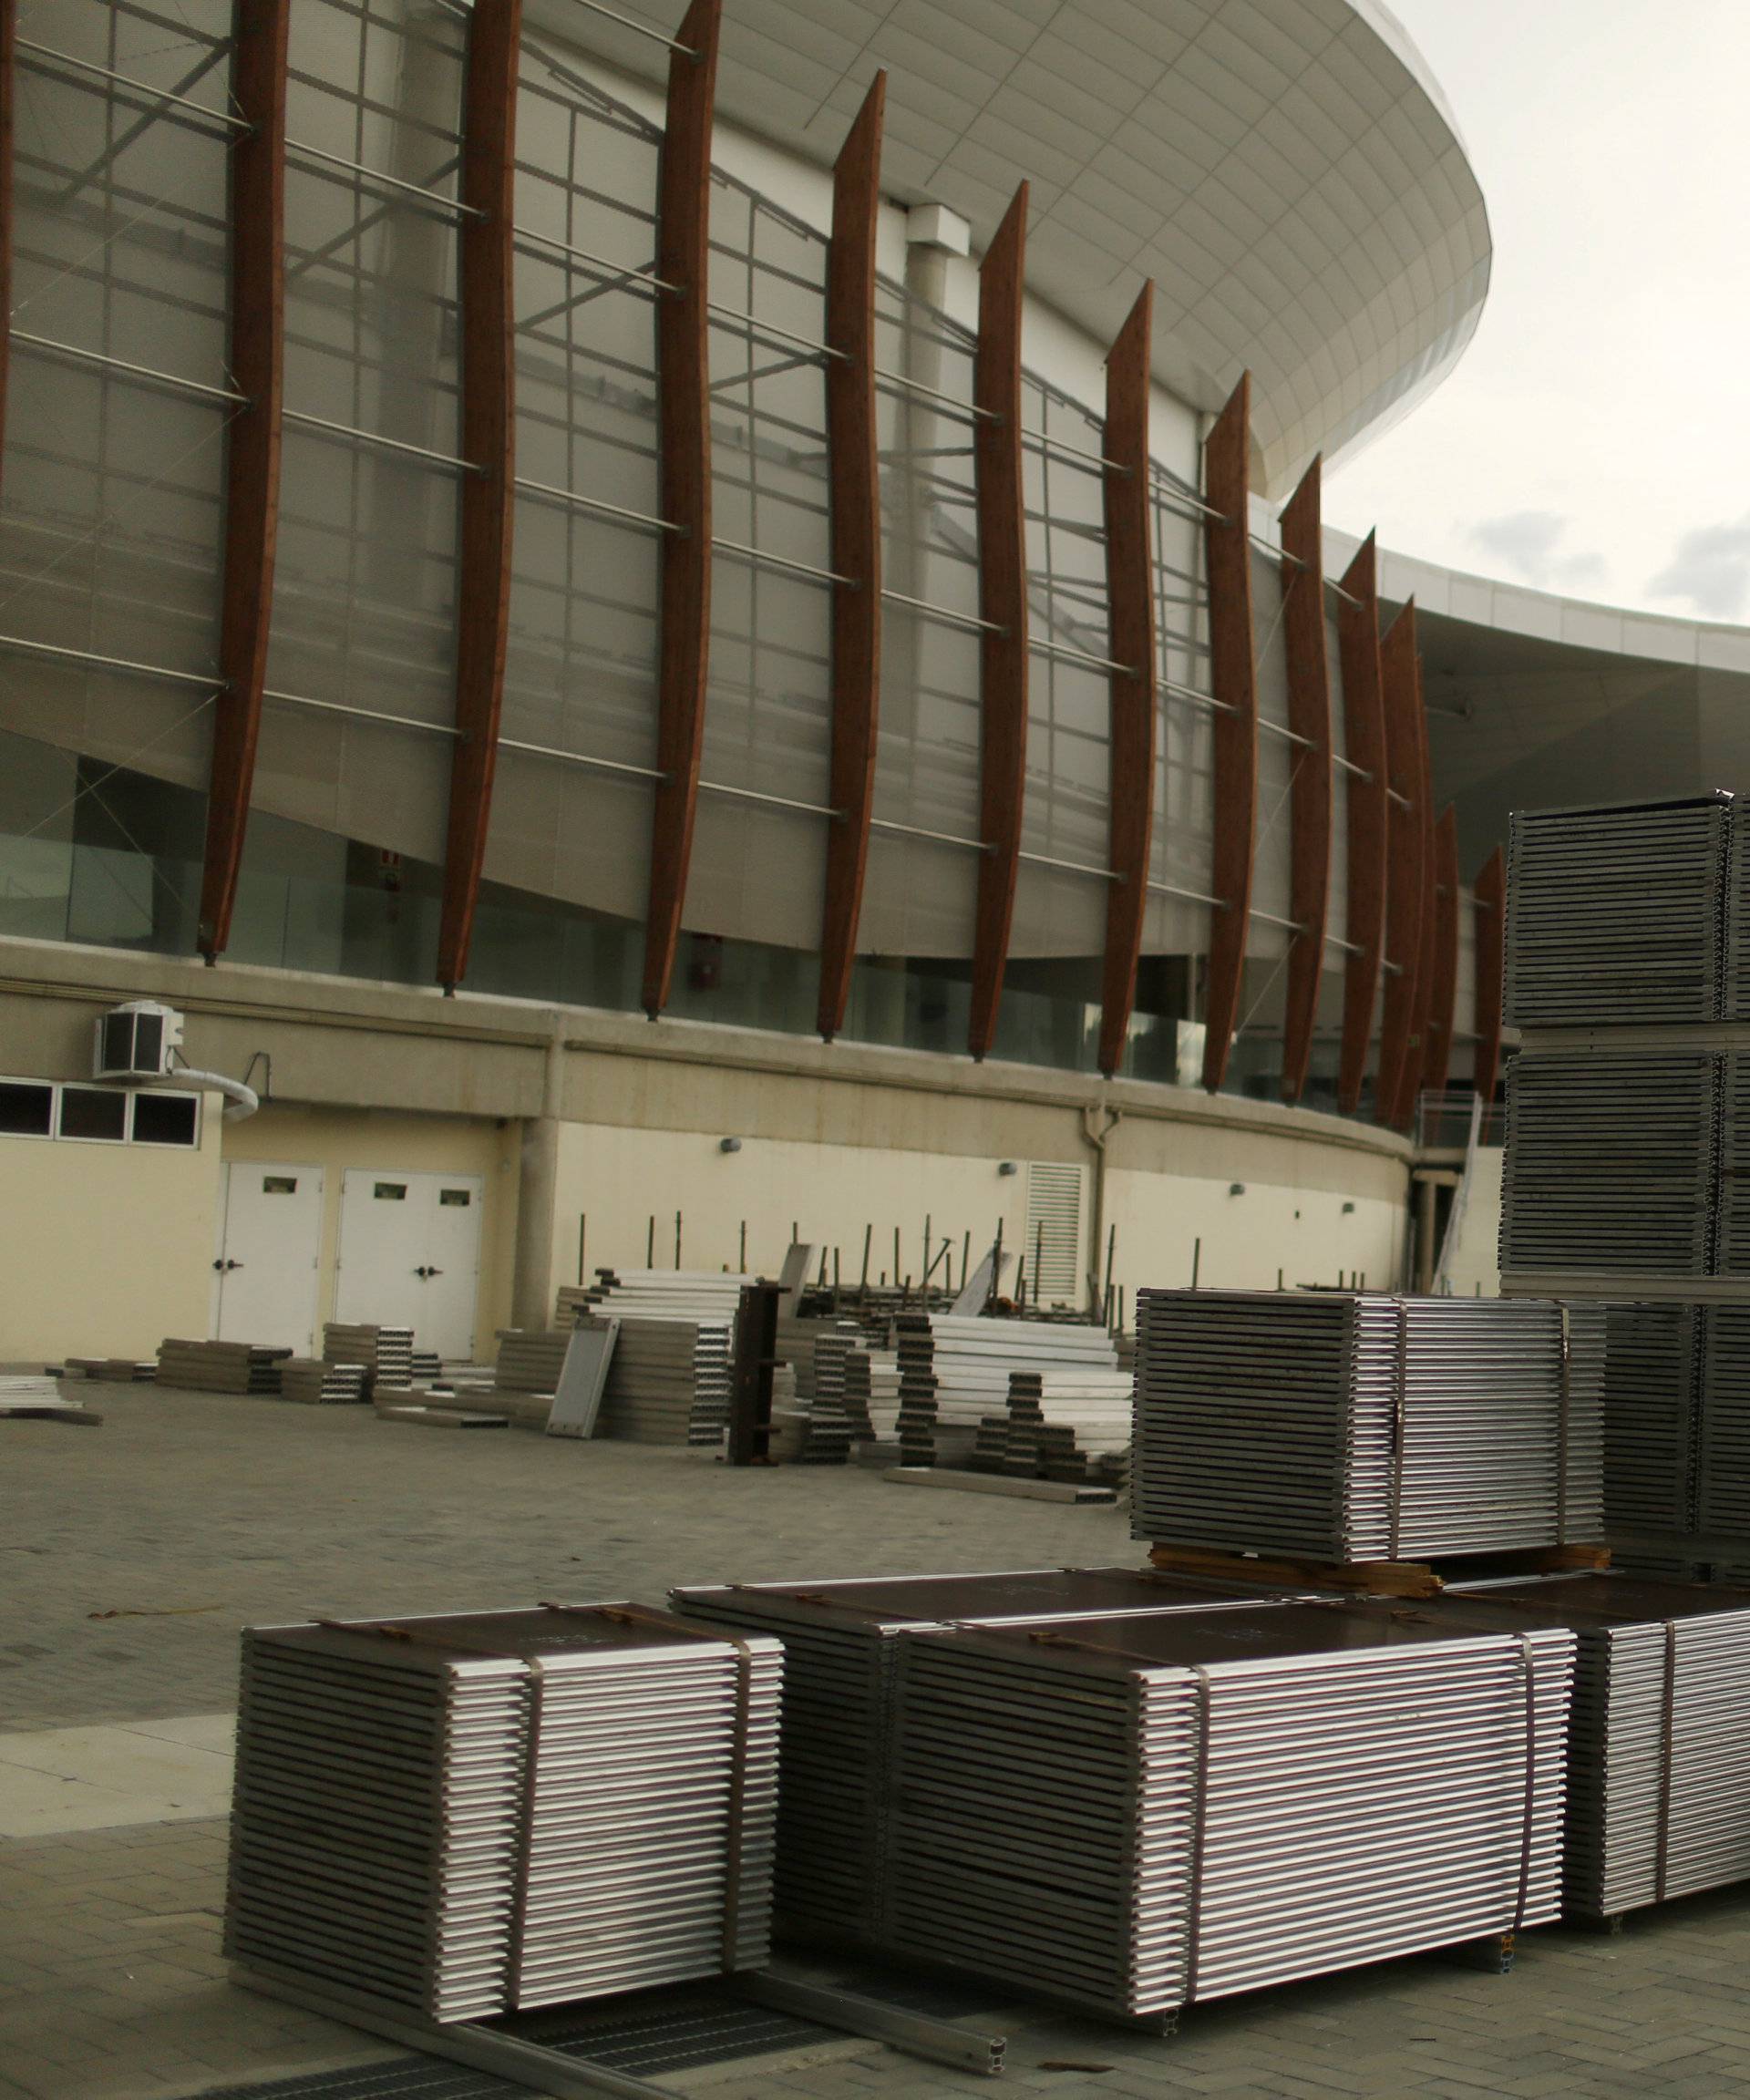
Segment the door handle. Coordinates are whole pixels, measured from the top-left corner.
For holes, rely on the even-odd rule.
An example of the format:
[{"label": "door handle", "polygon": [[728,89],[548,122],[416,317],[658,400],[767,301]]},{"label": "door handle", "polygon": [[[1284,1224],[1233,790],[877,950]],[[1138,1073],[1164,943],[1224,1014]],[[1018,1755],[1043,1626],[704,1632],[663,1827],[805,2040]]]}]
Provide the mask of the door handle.
[{"label": "door handle", "polygon": [[428,1268],[426,1272],[428,1277],[436,1277],[439,1276],[443,1273],[442,1270],[435,1268]]},{"label": "door handle", "polygon": [[240,1261],[232,1260],[227,1261],[227,1270],[237,1270],[246,1265]]},{"label": "door handle", "polygon": [[226,1268],[226,1263],[223,1259],[215,1258],[211,1265],[213,1270],[217,1272],[223,1273]]}]

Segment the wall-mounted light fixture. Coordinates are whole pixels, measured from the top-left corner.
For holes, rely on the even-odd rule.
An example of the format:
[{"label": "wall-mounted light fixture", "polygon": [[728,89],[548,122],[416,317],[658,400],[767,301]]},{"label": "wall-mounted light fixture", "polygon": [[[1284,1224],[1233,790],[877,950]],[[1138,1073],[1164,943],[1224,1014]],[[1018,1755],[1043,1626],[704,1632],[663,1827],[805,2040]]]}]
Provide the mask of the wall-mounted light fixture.
[{"label": "wall-mounted light fixture", "polygon": [[1236,1181],[1230,1184],[1229,1193],[1230,1197],[1243,1196],[1246,1192],[1246,1185]]},{"label": "wall-mounted light fixture", "polygon": [[1345,1200],[1342,1206],[1342,1215],[1350,1215],[1354,1213],[1356,1210],[1356,1203],[1352,1200]]},{"label": "wall-mounted light fixture", "polygon": [[1018,1163],[1013,1160],[1004,1160],[999,1164],[998,1170],[1000,1177],[1012,1177],[1017,1175],[1019,1170]]},{"label": "wall-mounted light fixture", "polygon": [[742,1148],[742,1139],[735,1137],[726,1137],[719,1140],[719,1151],[724,1154],[737,1154]]}]

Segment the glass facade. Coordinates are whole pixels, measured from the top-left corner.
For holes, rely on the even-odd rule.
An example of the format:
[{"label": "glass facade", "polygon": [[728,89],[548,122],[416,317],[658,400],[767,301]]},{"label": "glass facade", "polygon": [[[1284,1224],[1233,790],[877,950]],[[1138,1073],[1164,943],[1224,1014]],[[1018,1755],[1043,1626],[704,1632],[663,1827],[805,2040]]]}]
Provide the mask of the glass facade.
[{"label": "glass facade", "polygon": [[[224,210],[230,0],[39,0],[33,37],[204,106],[169,114],[92,74],[36,67],[19,109],[17,313],[62,349],[18,353],[6,438],[0,638],[75,653],[13,658],[0,703],[0,932],[170,953],[194,952],[217,639],[229,325]],[[454,716],[460,371],[457,211],[466,22],[426,0],[302,0],[292,15],[283,484],[266,705],[230,958],[421,986],[433,983]],[[520,64],[514,255],[517,494],[501,751],[468,988],[620,1011],[637,1008],[655,772],[659,493],[654,262],[660,132],[652,106],[533,23]],[[814,1030],[829,780],[831,590],[824,373],[825,179],[795,162],[791,210],[724,165],[713,171],[709,293],[715,552],[703,777],[672,1015],[804,1035]],[[979,553],[972,440],[974,335],[909,273],[876,298],[885,606],[875,823],[846,1037],[959,1055],[966,1043],[980,818]],[[1072,1071],[1096,1069],[1109,857],[1110,710],[1099,352],[1058,316],[1028,312],[1051,371],[1026,369],[1023,396],[1031,678],[1021,864],[994,1056]],[[1158,391],[1150,485],[1160,696],[1145,950],[1123,1071],[1162,1085],[1199,1081],[1215,808],[1197,415]],[[1272,1098],[1280,1088],[1292,785],[1277,563],[1261,554],[1253,579],[1261,717],[1253,912],[1230,1090]],[[1327,950],[1312,1096],[1325,1106],[1334,1078],[1343,952]],[[91,358],[137,359],[221,396],[157,386]],[[1343,834],[1340,776],[1330,923],[1342,927]]]}]

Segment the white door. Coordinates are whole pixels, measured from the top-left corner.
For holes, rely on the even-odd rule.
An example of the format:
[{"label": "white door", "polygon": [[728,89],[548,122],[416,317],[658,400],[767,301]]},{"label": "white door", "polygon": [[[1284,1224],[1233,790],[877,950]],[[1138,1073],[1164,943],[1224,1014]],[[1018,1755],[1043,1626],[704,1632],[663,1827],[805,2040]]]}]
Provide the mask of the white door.
[{"label": "white door", "polygon": [[306,1165],[234,1162],[227,1165],[224,1211],[216,1271],[213,1332],[217,1339],[292,1349],[299,1354],[314,1354],[324,1183],[322,1168]]},{"label": "white door", "polygon": [[478,1176],[348,1168],[344,1175],[335,1316],[339,1322],[412,1327],[417,1345],[449,1360],[468,1360],[473,1353],[484,1181]]}]

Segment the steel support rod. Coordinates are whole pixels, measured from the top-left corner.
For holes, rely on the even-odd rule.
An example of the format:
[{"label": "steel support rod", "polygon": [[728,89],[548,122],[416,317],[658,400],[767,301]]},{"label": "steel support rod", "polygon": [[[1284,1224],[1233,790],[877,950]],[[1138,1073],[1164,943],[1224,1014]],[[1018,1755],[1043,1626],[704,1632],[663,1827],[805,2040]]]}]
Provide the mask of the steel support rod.
[{"label": "steel support rod", "polygon": [[225,404],[248,407],[251,399],[247,395],[78,346],[14,328],[10,333],[11,343],[112,370],[176,390]]},{"label": "steel support rod", "polygon": [[94,77],[139,97],[155,107],[169,105],[234,135],[246,134],[252,128],[248,120],[227,112],[211,108],[169,90],[161,89],[115,70],[23,36],[16,38],[16,49],[38,60],[46,60]]}]

